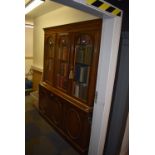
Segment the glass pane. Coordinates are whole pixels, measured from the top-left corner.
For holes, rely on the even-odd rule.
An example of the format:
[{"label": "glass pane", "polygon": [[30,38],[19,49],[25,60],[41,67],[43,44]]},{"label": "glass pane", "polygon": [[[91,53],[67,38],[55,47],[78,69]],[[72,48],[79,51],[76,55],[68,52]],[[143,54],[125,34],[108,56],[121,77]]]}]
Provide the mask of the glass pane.
[{"label": "glass pane", "polygon": [[60,35],[58,39],[58,43],[59,47],[58,46],[57,61],[56,77],[56,86],[59,88],[65,90],[63,91],[67,91],[68,87],[67,89],[68,83],[68,75],[69,59],[69,42],[68,35]]},{"label": "glass pane", "polygon": [[88,88],[89,78],[90,71],[92,60],[93,49],[91,37],[88,35],[81,35],[77,40],[77,44],[75,46],[75,67],[74,74],[73,91],[73,95],[76,97],[86,101],[87,99]]},{"label": "glass pane", "polygon": [[51,36],[46,39],[45,48],[45,71],[46,71],[44,75],[45,81],[51,84],[53,84],[53,79],[54,63],[54,57],[55,43],[55,39],[54,41],[55,37],[53,36]]}]

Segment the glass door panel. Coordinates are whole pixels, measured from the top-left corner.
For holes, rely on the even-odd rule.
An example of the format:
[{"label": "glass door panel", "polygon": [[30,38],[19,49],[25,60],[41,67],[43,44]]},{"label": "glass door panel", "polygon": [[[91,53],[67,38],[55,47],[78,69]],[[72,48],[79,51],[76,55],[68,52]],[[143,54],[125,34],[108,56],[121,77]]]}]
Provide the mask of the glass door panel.
[{"label": "glass door panel", "polygon": [[44,71],[45,69],[44,74],[44,80],[48,83],[53,84],[54,67],[54,60],[55,44],[55,37],[56,37],[54,33],[53,35],[51,35],[45,38],[45,56]]},{"label": "glass door panel", "polygon": [[92,61],[93,48],[91,36],[88,34],[81,34],[81,35],[77,37],[75,44],[75,56],[74,73],[73,89],[72,93],[73,93],[72,95],[76,97],[85,101],[87,101],[88,94],[89,78]]},{"label": "glass door panel", "polygon": [[68,92],[68,88],[69,82],[68,84],[69,78],[68,79],[69,69],[69,54],[70,50],[69,35],[68,33],[64,34],[59,34],[58,36],[58,40],[57,55],[56,59],[57,63],[56,70],[56,87],[60,89],[61,89],[66,92],[67,90]]}]

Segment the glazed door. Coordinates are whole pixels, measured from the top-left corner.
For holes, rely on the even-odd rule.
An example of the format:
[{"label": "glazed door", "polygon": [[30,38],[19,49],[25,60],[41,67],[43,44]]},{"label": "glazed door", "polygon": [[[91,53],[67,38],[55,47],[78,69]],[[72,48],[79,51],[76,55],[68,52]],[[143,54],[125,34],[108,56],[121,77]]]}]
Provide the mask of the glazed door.
[{"label": "glazed door", "polygon": [[55,78],[56,83],[55,81],[56,88],[57,88],[67,93],[69,93],[69,75],[70,59],[70,37],[69,33],[58,33],[57,45],[56,56],[56,71]]},{"label": "glazed door", "polygon": [[[75,52],[74,57],[74,77],[72,91],[72,96],[73,96],[83,101],[83,102],[87,102],[88,100],[88,91],[92,91],[90,90],[89,89],[89,85],[91,80],[91,76],[90,76],[92,72],[93,62],[94,44],[94,36],[93,32],[83,32],[85,33],[80,32],[82,33],[78,33],[75,35],[74,52]],[[94,76],[93,74],[92,76]]]},{"label": "glazed door", "polygon": [[56,39],[56,34],[51,34],[49,35],[45,35],[45,45],[44,49],[45,47],[44,62],[44,81],[50,84],[51,85],[53,85],[54,81],[54,59],[55,55]]}]

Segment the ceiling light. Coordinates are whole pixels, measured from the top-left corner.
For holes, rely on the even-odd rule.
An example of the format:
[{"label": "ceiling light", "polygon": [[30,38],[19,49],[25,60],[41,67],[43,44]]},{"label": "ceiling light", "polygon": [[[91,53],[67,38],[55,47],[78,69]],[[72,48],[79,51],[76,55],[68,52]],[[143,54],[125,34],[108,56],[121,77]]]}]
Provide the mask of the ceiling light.
[{"label": "ceiling light", "polygon": [[25,10],[25,14],[27,14],[35,8],[42,4],[44,1],[45,0],[31,0],[27,5],[26,3]]},{"label": "ceiling light", "polygon": [[25,27],[28,28],[33,28],[35,26],[30,24],[25,24]]}]

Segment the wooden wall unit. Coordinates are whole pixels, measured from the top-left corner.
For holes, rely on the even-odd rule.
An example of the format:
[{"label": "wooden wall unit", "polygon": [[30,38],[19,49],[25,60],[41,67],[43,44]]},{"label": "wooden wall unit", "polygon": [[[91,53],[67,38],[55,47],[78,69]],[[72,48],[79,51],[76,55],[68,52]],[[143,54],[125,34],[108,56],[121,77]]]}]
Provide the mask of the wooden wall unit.
[{"label": "wooden wall unit", "polygon": [[81,154],[85,154],[88,150],[90,134],[92,113],[95,93],[96,80],[99,52],[102,22],[102,20],[98,19],[96,20],[82,22],[60,26],[53,27],[44,29],[45,34],[44,51],[44,69],[43,80],[40,84],[39,89],[39,106],[40,112],[60,134],[72,144]]}]

